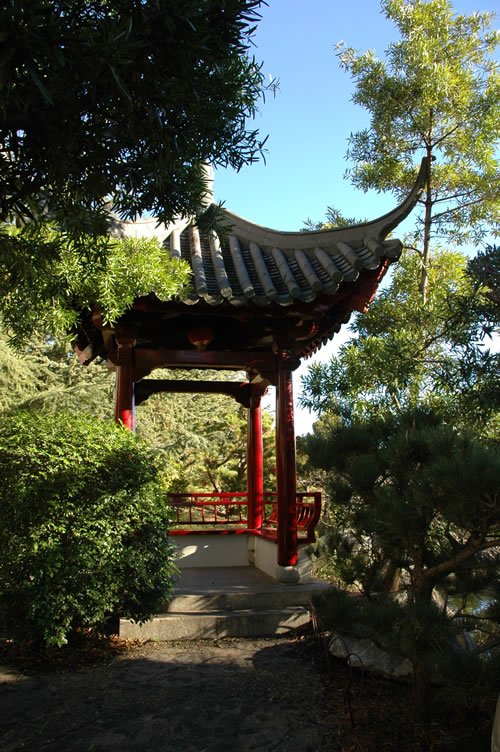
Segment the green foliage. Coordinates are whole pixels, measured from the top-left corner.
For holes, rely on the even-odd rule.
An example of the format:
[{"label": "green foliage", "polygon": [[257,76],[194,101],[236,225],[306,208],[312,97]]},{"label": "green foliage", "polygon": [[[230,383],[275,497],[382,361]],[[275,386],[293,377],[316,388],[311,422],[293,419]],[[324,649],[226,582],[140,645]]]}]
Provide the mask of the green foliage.
[{"label": "green foliage", "polygon": [[499,102],[500,92],[498,67],[493,56],[499,40],[499,33],[491,28],[492,14],[456,15],[449,0],[383,0],[382,9],[388,19],[396,25],[400,39],[387,47],[385,60],[380,60],[371,51],[359,54],[352,48],[341,48],[339,55],[341,65],[353,78],[356,85],[353,101],[366,109],[370,115],[370,127],[351,135],[348,155],[356,163],[348,172],[355,186],[393,192],[400,198],[406,194],[414,179],[415,160],[428,156],[427,185],[421,200],[422,208],[415,231],[407,243],[419,250],[422,266],[421,291],[425,299],[427,261],[432,237],[438,241],[446,237],[447,243],[479,242],[484,238],[488,225],[493,226],[498,222],[498,168],[495,152],[500,130]]},{"label": "green foliage", "polygon": [[[470,264],[454,246],[481,241],[498,226],[498,167],[495,152],[500,131],[498,69],[493,57],[499,38],[489,14],[455,15],[448,0],[383,0],[382,9],[398,30],[399,40],[388,47],[384,60],[343,47],[339,52],[340,62],[356,83],[353,100],[369,112],[370,126],[350,137],[348,155],[355,163],[348,173],[356,187],[393,192],[399,200],[406,196],[414,180],[416,162],[427,156],[427,181],[413,231],[405,238],[406,252],[388,284],[371,306],[353,325],[354,336],[328,364],[312,366],[304,380],[303,405],[322,412],[322,428],[307,440],[309,458],[330,474],[331,526],[325,538],[330,567],[346,588],[359,588],[368,602],[341,596],[325,612],[331,627],[362,637],[368,635],[383,648],[414,661],[413,719],[424,720],[427,714],[432,670],[444,673],[456,653],[454,635],[463,629],[462,610],[454,618],[446,609],[449,596],[460,596],[465,609],[471,596],[492,585],[498,569],[499,524],[498,481],[500,470],[498,444],[476,438],[495,436],[498,426],[498,355],[487,350],[486,342],[498,329],[498,258],[494,248],[479,254]],[[469,626],[484,627],[486,651],[499,639],[494,620],[467,617]],[[438,591],[444,599],[442,608],[432,601]],[[324,432],[328,415],[333,430]],[[474,673],[480,662],[476,653]]]},{"label": "green foliage", "polygon": [[[480,291],[475,289],[474,282],[466,272],[467,258],[461,252],[441,249],[430,256],[428,270],[428,288],[426,304],[422,305],[419,288],[420,260],[416,255],[405,254],[394,269],[389,283],[372,303],[368,312],[357,318],[352,326],[353,336],[327,364],[314,364],[303,378],[304,390],[301,403],[320,412],[329,411],[346,416],[377,416],[389,411],[395,413],[420,405],[432,407],[456,422],[474,424],[482,433],[490,430],[498,404],[492,388],[488,389],[491,398],[486,400],[487,380],[479,365],[494,377],[496,356],[489,354],[484,342],[485,319],[475,307]],[[466,364],[474,360],[478,367],[466,369]]]},{"label": "green foliage", "polygon": [[25,346],[23,350],[14,349],[8,345],[9,336],[0,330],[0,412],[13,412],[19,408],[23,408],[42,413],[50,413],[63,410],[74,414],[85,413],[98,417],[113,419],[114,388],[114,376],[103,363],[95,362],[83,368],[66,340],[56,340],[38,335],[33,337]]},{"label": "green foliage", "polygon": [[[481,292],[480,302],[482,305],[482,313],[490,322],[500,326],[500,247],[493,245],[478,253],[475,258],[470,261],[468,265],[468,273],[474,284],[475,289]],[[487,329],[485,333],[491,334],[491,329]]]},{"label": "green foliage", "polygon": [[[206,394],[167,394],[152,395],[136,412],[137,435],[151,446],[167,469],[172,490],[213,491],[223,490],[242,491],[246,490],[246,453],[247,431],[246,410],[230,397]],[[7,336],[0,331],[0,411],[11,412],[20,407],[44,413],[66,410],[75,414],[85,413],[112,420],[114,401],[114,375],[103,363],[95,362],[83,368],[65,341],[33,337],[23,351],[14,350],[7,345]],[[274,433],[272,429],[272,416],[263,412],[264,470],[266,491],[275,488],[274,463]],[[217,371],[187,371],[158,369],[149,378],[234,379],[234,374]]]},{"label": "green foliage", "polygon": [[467,276],[472,286],[472,294],[459,296],[452,301],[452,318],[456,325],[457,330],[462,332],[462,336],[455,339],[453,350],[454,359],[447,370],[442,372],[442,381],[449,390],[460,394],[460,401],[465,407],[469,416],[475,416],[478,422],[485,423],[484,418],[493,413],[490,431],[497,436],[500,425],[499,398],[500,392],[500,352],[490,349],[500,334],[500,250],[495,246],[488,246],[485,250],[478,253],[467,265]]},{"label": "green foliage", "polygon": [[[177,476],[174,488],[180,492],[188,490],[209,492],[246,490],[246,472],[247,426],[246,409],[240,406],[231,396],[204,394],[167,394],[151,396],[147,402],[139,407],[136,416],[138,434],[146,440],[163,456]],[[272,417],[263,412],[264,469],[266,491],[274,488],[275,481],[270,469],[274,463],[274,434],[271,429]],[[159,369],[154,372],[153,377],[173,379],[234,380],[234,374],[219,371],[195,370],[190,371]]]},{"label": "green foliage", "polygon": [[200,163],[239,167],[254,160],[262,146],[255,131],[246,130],[246,118],[253,115],[264,84],[260,68],[248,54],[261,0],[175,0],[110,0],[104,3],[93,0],[34,0],[29,3],[8,3],[0,9],[3,50],[0,63],[0,181],[2,185],[0,218],[40,216],[47,212],[64,227],[79,232],[89,218],[102,216],[103,200],[110,197],[112,209],[130,218],[147,211],[167,222],[179,215],[193,215],[198,211],[205,188]]},{"label": "green foliage", "polygon": [[37,330],[61,335],[73,327],[83,309],[100,308],[105,321],[114,322],[131,306],[135,298],[155,292],[160,299],[169,299],[181,293],[188,283],[190,273],[187,263],[171,258],[169,253],[157,240],[129,239],[111,241],[108,237],[94,248],[72,241],[51,227],[37,228],[30,226],[21,231],[10,225],[4,225],[0,230],[0,311],[6,326],[13,332],[13,341],[20,346]]},{"label": "green foliage", "polygon": [[[482,241],[489,232],[495,233],[498,223],[498,170],[496,148],[500,131],[500,85],[494,54],[500,36],[491,29],[492,14],[456,15],[449,0],[382,0],[382,11],[395,25],[400,39],[389,45],[384,59],[340,45],[340,65],[352,76],[356,89],[352,100],[363,107],[371,117],[369,127],[350,136],[348,155],[355,163],[347,173],[356,187],[392,192],[401,200],[413,184],[418,159],[427,156],[427,183],[419,201],[414,230],[405,238],[406,251],[388,286],[353,327],[355,336],[328,365],[314,365],[304,380],[303,405],[319,411],[330,410],[345,415],[380,415],[387,411],[400,412],[419,404],[438,410],[456,422],[473,424],[482,434],[494,433],[498,423],[498,355],[488,352],[486,337],[498,330],[498,313],[492,321],[481,302],[481,286],[474,274],[482,263],[481,253],[465,274],[465,257],[453,248],[460,244]],[[498,279],[490,274],[490,292],[498,287]],[[494,249],[486,257],[494,260]],[[495,261],[488,261],[490,271]]]},{"label": "green foliage", "polygon": [[76,627],[102,628],[114,613],[139,621],[148,620],[172,589],[175,567],[172,562],[173,551],[167,535],[168,518],[164,503],[165,484],[161,468],[149,449],[131,434],[110,423],[104,423],[88,416],[57,413],[46,415],[24,411],[0,417],[0,471],[2,490],[0,501],[2,520],[0,535],[0,605],[2,620],[9,632],[41,640],[47,644],[60,645]]},{"label": "green foliage", "polygon": [[[315,464],[330,472],[329,491],[334,504],[335,526],[351,537],[347,558],[352,559],[355,551],[370,561],[367,571],[370,576],[370,587],[361,586],[366,593],[384,588],[384,562],[392,558],[397,565],[409,569],[412,589],[433,588],[457,563],[456,571],[465,572],[465,561],[496,545],[499,533],[500,509],[498,505],[498,484],[500,456],[496,445],[482,442],[443,424],[437,416],[421,411],[366,422],[355,420],[349,425],[332,428],[328,435],[307,436],[309,454]],[[414,558],[421,548],[423,558],[416,570]],[[455,558],[464,545],[467,553],[455,563]],[[368,540],[376,543],[370,548]],[[413,582],[421,576],[423,581]]]},{"label": "green foliage", "polygon": [[446,614],[433,603],[426,607],[419,603],[407,603],[399,602],[385,594],[378,594],[372,598],[352,597],[348,592],[341,590],[333,590],[320,594],[314,598],[314,603],[322,623],[332,625],[338,633],[355,635],[361,639],[369,639],[382,650],[396,650],[396,655],[409,659],[412,663],[427,662],[432,669],[444,651],[453,649],[457,634]]},{"label": "green foliage", "polygon": [[[346,595],[326,595],[323,609],[327,626],[341,632],[371,639],[386,650],[409,658],[415,666],[415,682],[430,682],[430,670],[445,653],[456,649],[454,638],[464,626],[450,611],[450,597],[459,595],[464,605],[471,596],[493,586],[498,573],[500,542],[500,453],[497,445],[477,439],[443,424],[438,416],[421,410],[367,421],[353,420],[349,426],[333,426],[330,432],[308,437],[309,455],[314,463],[329,472],[328,492],[331,499],[330,521],[331,533],[326,540],[336,576],[344,588],[360,590],[365,598],[351,598]],[[491,636],[481,650],[486,651],[499,640],[498,630],[494,622],[486,618],[469,622]],[[426,711],[418,704],[423,695],[417,692],[414,709],[418,715]],[[442,607],[432,599],[437,591],[442,597]]]},{"label": "green foliage", "polygon": [[110,241],[108,235],[110,211],[130,220],[148,212],[166,224],[180,216],[197,216],[201,227],[217,221],[218,211],[202,212],[207,183],[203,165],[240,167],[256,160],[264,147],[256,131],[246,127],[265,88],[260,66],[248,54],[261,0],[177,0],[110,0],[104,3],[91,0],[33,0],[29,3],[13,2],[0,7],[0,279],[1,312],[18,343],[24,343],[37,327],[53,333],[71,329],[82,307],[101,304],[106,320],[115,321],[137,295],[155,293],[166,300],[179,292],[188,280],[184,266],[171,261],[160,245],[144,241],[122,244]]}]

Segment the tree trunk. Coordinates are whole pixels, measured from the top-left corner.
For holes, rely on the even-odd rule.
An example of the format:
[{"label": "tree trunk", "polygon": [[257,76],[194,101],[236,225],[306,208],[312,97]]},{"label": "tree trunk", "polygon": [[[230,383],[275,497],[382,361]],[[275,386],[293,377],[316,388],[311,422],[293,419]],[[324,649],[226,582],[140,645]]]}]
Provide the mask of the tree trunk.
[{"label": "tree trunk", "polygon": [[422,260],[421,277],[420,275],[419,289],[422,299],[422,304],[426,305],[428,284],[428,274],[430,247],[430,237],[432,218],[432,201],[431,180],[432,148],[427,148],[427,170],[426,191],[425,208],[424,231]]},{"label": "tree trunk", "polygon": [[399,566],[396,562],[391,560],[388,565],[387,569],[384,575],[384,590],[386,593],[393,594],[399,591],[401,575],[401,570]]},{"label": "tree trunk", "polygon": [[420,663],[415,663],[413,667],[414,672],[413,679],[413,687],[410,710],[410,717],[413,722],[420,723],[427,723],[430,721],[431,693],[431,683],[432,671],[427,665]]},{"label": "tree trunk", "polygon": [[[420,654],[422,647],[416,649],[416,653],[413,662],[413,688],[410,709],[410,717],[413,722],[420,723],[428,723],[430,719],[430,709],[432,666],[429,666],[427,644],[424,649],[424,656]],[[425,569],[423,565],[425,547],[422,543],[414,552],[414,567],[412,577],[412,587],[408,596],[417,604],[424,608],[431,607],[433,586],[425,576]],[[422,634],[415,633],[415,639],[422,640]],[[420,631],[420,625],[415,625],[416,630]],[[422,624],[422,630],[425,635],[425,630]]]}]

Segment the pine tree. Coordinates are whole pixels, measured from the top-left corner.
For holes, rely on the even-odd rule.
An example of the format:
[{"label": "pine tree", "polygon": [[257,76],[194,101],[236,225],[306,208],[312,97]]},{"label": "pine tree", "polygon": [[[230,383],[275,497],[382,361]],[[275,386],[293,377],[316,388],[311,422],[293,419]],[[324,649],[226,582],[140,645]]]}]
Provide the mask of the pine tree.
[{"label": "pine tree", "polygon": [[[330,472],[328,490],[332,500],[331,535],[332,555],[336,573],[343,591],[319,598],[318,607],[327,626],[340,633],[369,638],[385,650],[410,659],[414,667],[413,720],[427,720],[430,712],[431,676],[436,671],[444,672],[456,652],[456,636],[463,628],[465,619],[467,628],[483,628],[491,637],[482,648],[484,654],[499,640],[498,625],[483,612],[479,618],[464,615],[462,609],[449,610],[451,595],[460,596],[464,604],[474,595],[485,591],[495,583],[500,562],[500,453],[497,445],[476,439],[445,425],[433,413],[418,411],[371,421],[353,421],[351,425],[334,428],[327,434],[309,437],[309,454],[315,464]],[[348,593],[359,588],[365,598],[351,598]],[[475,670],[480,657],[477,652],[472,658]],[[498,668],[498,657],[490,669]]]}]

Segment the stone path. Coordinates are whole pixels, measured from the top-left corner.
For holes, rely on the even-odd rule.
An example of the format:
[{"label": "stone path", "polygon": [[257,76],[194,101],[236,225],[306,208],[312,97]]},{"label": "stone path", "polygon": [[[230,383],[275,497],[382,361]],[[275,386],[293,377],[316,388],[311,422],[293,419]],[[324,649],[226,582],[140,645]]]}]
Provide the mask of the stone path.
[{"label": "stone path", "polygon": [[0,752],[27,750],[31,752],[86,752],[147,750],[153,752],[337,752],[332,719],[326,713],[325,689],[321,675],[312,663],[311,654],[300,641],[274,639],[228,640],[187,643],[148,643],[141,652],[117,658],[110,664],[73,672],[25,677],[7,672],[0,673]]}]

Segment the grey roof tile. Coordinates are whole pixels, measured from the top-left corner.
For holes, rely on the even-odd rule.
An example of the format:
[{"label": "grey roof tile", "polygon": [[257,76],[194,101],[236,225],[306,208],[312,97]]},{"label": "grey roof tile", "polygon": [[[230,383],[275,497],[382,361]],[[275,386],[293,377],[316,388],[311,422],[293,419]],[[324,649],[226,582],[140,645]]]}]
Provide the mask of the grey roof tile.
[{"label": "grey roof tile", "polygon": [[[386,258],[394,259],[399,257],[403,246],[399,240],[388,237],[392,231],[409,213],[415,204],[424,184],[425,168],[423,163],[414,187],[405,201],[394,210],[376,220],[349,227],[306,232],[279,232],[252,223],[227,210],[224,213],[224,225],[231,227],[231,233],[218,235],[213,230],[209,235],[201,234],[190,220],[181,220],[170,227],[161,226],[157,234],[174,257],[187,260],[193,270],[193,287],[183,301],[189,306],[203,300],[212,306],[228,303],[236,307],[273,305],[288,306],[297,301],[311,302],[321,295],[332,296],[344,282],[354,282],[363,270],[374,270],[380,267]],[[123,223],[113,220],[112,233],[120,235],[154,234],[154,229],[147,220],[136,223]]]}]

